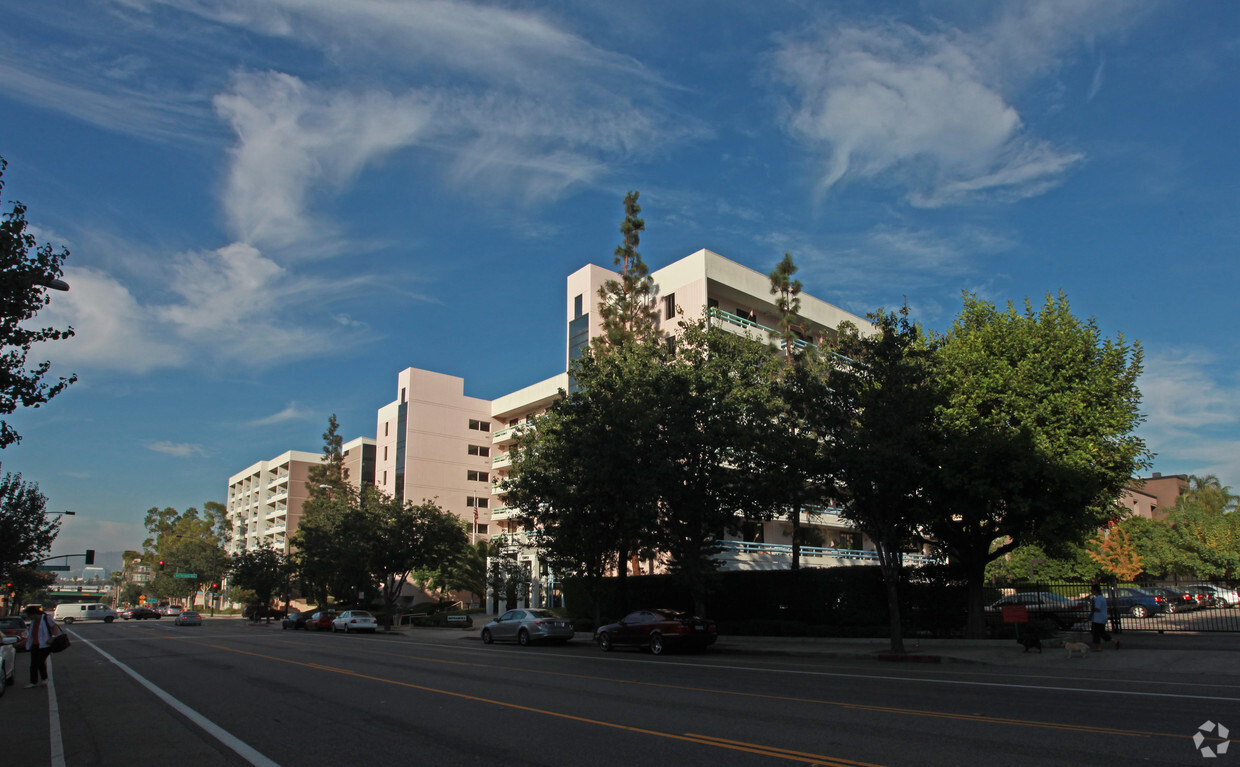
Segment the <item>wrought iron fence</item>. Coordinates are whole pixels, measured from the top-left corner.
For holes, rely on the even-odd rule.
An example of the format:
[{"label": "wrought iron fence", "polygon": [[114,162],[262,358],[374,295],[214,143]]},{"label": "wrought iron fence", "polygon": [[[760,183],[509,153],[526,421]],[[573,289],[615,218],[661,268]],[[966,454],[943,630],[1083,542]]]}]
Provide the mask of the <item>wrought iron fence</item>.
[{"label": "wrought iron fence", "polygon": [[[1161,583],[1120,583],[1103,585],[1103,594],[1107,597],[1110,629],[1121,632],[1225,632],[1240,633],[1240,598],[1235,587],[1221,582],[1196,581],[1191,584],[1165,585]],[[1054,629],[1088,631],[1091,613],[1088,601],[1091,584],[1084,582],[1063,582],[1059,583],[1027,583],[987,587],[985,593],[987,620],[993,627],[1004,624],[1004,607],[1023,605],[1030,621]],[[1012,621],[1012,612],[1009,608],[1008,619]]]}]

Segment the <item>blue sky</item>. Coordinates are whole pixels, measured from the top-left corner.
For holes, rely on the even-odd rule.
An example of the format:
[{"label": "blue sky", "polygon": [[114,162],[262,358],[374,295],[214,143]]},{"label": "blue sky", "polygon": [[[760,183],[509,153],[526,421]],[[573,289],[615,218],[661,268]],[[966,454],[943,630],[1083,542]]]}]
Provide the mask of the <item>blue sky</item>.
[{"label": "blue sky", "polygon": [[328,415],[337,412],[344,436],[374,435],[375,409],[395,399],[395,373],[411,365],[466,377],[468,394],[491,398],[562,371],[564,277],[588,262],[611,267],[626,190],[639,189],[647,228],[639,250],[654,269],[704,247],[765,273],[789,250],[809,293],[860,314],[908,301],[919,322],[944,330],[970,290],[999,303],[1065,290],[1076,313],[1145,346],[1144,434],[1163,473],[1212,473],[1240,485],[1240,353],[1234,324],[1240,235],[1240,5],[1223,0],[1196,3],[1047,0],[1016,2],[588,2],[99,0],[46,8],[37,2],[8,4],[0,31],[0,153],[9,161],[4,199],[25,201],[41,240],[70,248],[65,293],[39,317],[76,328],[77,338],[35,350],[81,381],[48,406],[12,418],[25,440],[0,454],[3,467],[38,483],[54,509],[71,509],[54,554],[138,546],[146,509],[224,500],[229,475],[291,448],[318,452]]}]

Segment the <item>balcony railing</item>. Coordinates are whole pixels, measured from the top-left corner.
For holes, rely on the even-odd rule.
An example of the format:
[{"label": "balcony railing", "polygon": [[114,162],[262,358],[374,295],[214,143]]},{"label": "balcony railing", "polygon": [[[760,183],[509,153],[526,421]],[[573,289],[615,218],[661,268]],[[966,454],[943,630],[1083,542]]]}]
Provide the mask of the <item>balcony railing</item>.
[{"label": "balcony railing", "polygon": [[504,454],[493,457],[492,462],[492,468],[502,468],[511,466],[512,462],[511,454],[506,453]]},{"label": "balcony railing", "polygon": [[[760,554],[773,555],[791,558],[792,544],[764,543],[728,540],[718,542],[723,551],[744,554]],[[800,546],[801,557],[822,557],[844,560],[877,562],[878,556],[876,551],[845,549],[825,547]],[[928,555],[908,553],[903,555],[905,565],[924,565],[936,563],[938,560]]]}]

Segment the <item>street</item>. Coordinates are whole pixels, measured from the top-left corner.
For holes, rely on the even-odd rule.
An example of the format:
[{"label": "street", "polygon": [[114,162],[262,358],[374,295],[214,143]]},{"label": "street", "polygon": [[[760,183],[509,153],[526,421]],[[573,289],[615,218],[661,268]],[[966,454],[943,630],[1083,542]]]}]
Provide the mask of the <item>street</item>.
[{"label": "street", "polygon": [[[53,683],[49,689],[24,690],[27,657],[18,656],[18,682],[0,702],[11,735],[20,711],[17,746],[6,751],[5,762],[24,765],[193,764],[370,765],[392,761],[510,765],[616,764],[741,765],[958,765],[963,763],[1045,765],[1201,764],[1193,737],[1204,722],[1240,727],[1240,669],[1229,675],[1187,675],[1150,669],[1120,676],[1049,654],[1043,667],[1011,669],[978,665],[889,664],[860,659],[780,657],[729,652],[726,641],[704,654],[651,655],[626,649],[605,654],[583,637],[564,647],[483,646],[474,633],[429,630],[369,636],[282,631],[277,623],[254,626],[235,619],[208,619],[202,627],[174,627],[171,621],[74,625],[74,647],[52,659]],[[1202,744],[1217,749],[1223,741],[1207,737]],[[56,729],[64,750],[58,762]]]}]

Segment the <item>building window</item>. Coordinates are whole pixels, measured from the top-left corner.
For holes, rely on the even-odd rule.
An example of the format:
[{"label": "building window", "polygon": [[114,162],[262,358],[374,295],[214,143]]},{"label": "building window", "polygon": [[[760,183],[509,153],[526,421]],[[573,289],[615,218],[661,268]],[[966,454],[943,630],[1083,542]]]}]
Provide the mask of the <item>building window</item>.
[{"label": "building window", "polygon": [[667,295],[664,299],[664,309],[665,319],[670,320],[674,318],[676,313],[675,298],[675,293]]},{"label": "building window", "polygon": [[385,470],[384,469],[383,474],[382,484],[385,486],[387,485],[387,471]]},{"label": "building window", "polygon": [[384,436],[388,436],[389,432],[390,422],[385,422],[384,425]]},{"label": "building window", "polygon": [[719,300],[716,298],[708,298],[707,305],[709,309],[719,309]]},{"label": "building window", "polygon": [[481,482],[489,481],[489,473],[480,471],[468,470],[467,473],[467,480],[470,481],[483,481]]},{"label": "building window", "polygon": [[489,503],[489,499],[484,497],[477,497],[470,496],[466,497],[466,506],[472,508],[484,509],[488,508]]},{"label": "building window", "polygon": [[489,447],[474,445],[468,445],[468,454],[472,456],[478,456],[489,457],[490,453]]},{"label": "building window", "polygon": [[485,523],[481,523],[476,525],[476,530],[478,534],[488,534],[488,525]]},{"label": "building window", "polygon": [[388,446],[385,445],[383,449],[383,460],[386,461],[388,460]]},{"label": "building window", "polygon": [[578,318],[582,316],[583,312],[583,294],[578,294],[574,299],[574,318]]},{"label": "building window", "polygon": [[489,422],[472,419],[468,422],[470,430],[476,430],[484,432],[489,432]]}]

